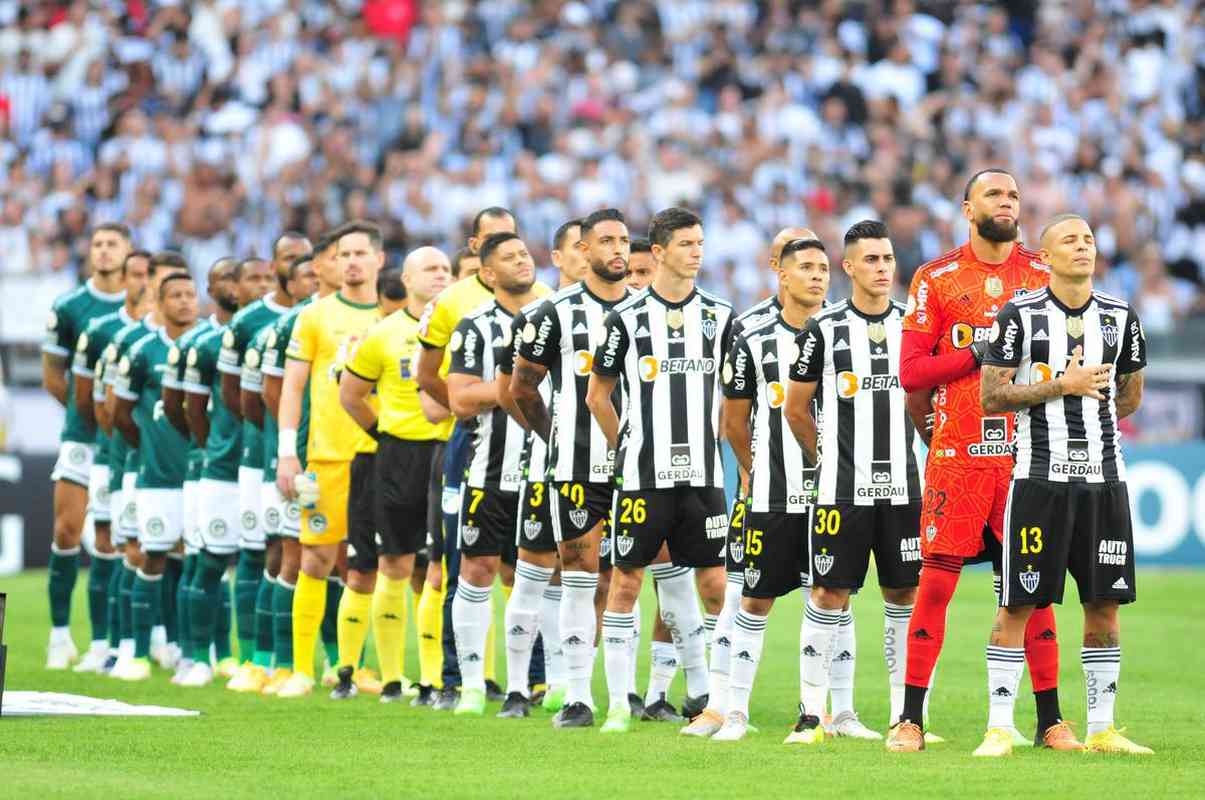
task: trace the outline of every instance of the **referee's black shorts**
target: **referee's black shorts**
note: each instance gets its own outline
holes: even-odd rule
[[[380,539],[379,550],[381,555],[399,555],[415,553],[425,546],[433,509],[437,520],[439,507],[438,492],[432,497],[433,465],[438,462],[437,453],[444,443],[436,440],[405,440],[383,433],[380,437],[375,461],[376,501],[376,519]]]

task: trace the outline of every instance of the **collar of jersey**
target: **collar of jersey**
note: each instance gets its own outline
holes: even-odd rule
[[[409,310],[403,306],[400,310],[403,313],[412,320],[416,322],[420,322],[420,318],[415,316],[409,312]]]
[[[483,282],[480,277],[480,273],[477,273],[472,276],[477,282],[480,286],[491,294],[494,294],[494,290]]]
[[[853,313],[867,321],[874,322],[878,322],[887,318],[891,313],[893,309],[892,305],[889,300],[887,310],[878,314],[867,314],[856,307],[851,296],[847,302],[847,306]]]
[[[779,325],[796,334],[802,333],[803,329],[802,327],[797,328],[789,323],[785,318],[781,309],[778,314],[778,321]]]
[[[283,306],[275,301],[276,289],[263,297],[263,302],[266,307],[280,314],[282,314],[290,309],[289,307]]]
[[[335,293],[335,297],[341,302],[353,308],[360,309],[376,309],[378,306],[374,303],[368,304],[355,302],[348,299],[342,294],[341,289]]]
[[[124,326],[137,322],[137,320],[128,313],[124,305],[118,309],[118,317]]]
[[[1047,286],[1047,294],[1050,300],[1053,304],[1067,315],[1072,317],[1081,316],[1093,303],[1095,299],[1094,293],[1090,293],[1088,301],[1082,306],[1078,308],[1071,308],[1059,300],[1051,290]]]
[[[108,301],[124,300],[127,292],[123,289],[114,293],[107,293],[103,292],[96,287],[93,278],[89,278],[85,285],[90,294],[98,299]]]
[[[581,288],[584,293],[600,304],[608,308],[616,305],[631,296],[632,292],[625,287],[625,294],[617,300],[613,301],[602,298],[590,290],[584,279],[581,283]]]
[[[166,332],[166,327],[158,328],[157,334],[162,342],[170,346],[174,344],[174,340],[169,337]],[[186,333],[192,329],[191,327],[181,334]]]
[[[690,293],[682,300],[678,302],[671,302],[659,295],[650,284],[647,288],[649,295],[656,299],[661,304],[669,308],[681,308],[688,304],[693,300],[697,293],[697,287],[693,287]]]

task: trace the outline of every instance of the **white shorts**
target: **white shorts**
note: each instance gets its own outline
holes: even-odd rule
[[[94,456],[94,444],[68,441],[62,441],[60,445],[57,459],[51,474],[51,481],[67,480],[86,488],[90,486],[90,474]]]
[[[266,537],[281,536],[281,528],[286,502],[274,482],[263,481],[261,485],[261,492],[260,505],[262,512],[262,527]]]
[[[238,472],[240,536],[240,548],[251,550],[264,550],[266,542],[266,538],[263,520],[262,502],[263,470],[240,466]]]
[[[141,488],[136,490],[136,502],[139,525],[139,540],[141,548],[147,553],[166,553],[174,549],[183,536],[183,490],[174,488]]]
[[[136,500],[136,487],[137,473],[124,473],[122,477],[121,490],[121,499],[122,505],[115,526],[114,534],[120,542],[139,538],[139,529]]]
[[[301,508],[298,502],[294,500],[284,500],[284,504],[282,507],[282,515],[279,533],[280,536],[298,539],[300,534],[301,520]]]
[[[199,485],[197,481],[186,481],[182,487],[183,535],[186,555],[194,555],[202,549],[203,543],[200,537],[199,512]]]
[[[89,504],[88,509],[92,516],[94,523],[109,523],[111,519],[111,494],[109,489],[110,469],[107,465],[93,464],[90,470],[89,491]]]
[[[204,549],[216,555],[227,555],[235,553],[239,550],[238,519],[239,497],[239,484],[232,482],[202,478],[198,485],[198,503],[200,527],[200,538]]]

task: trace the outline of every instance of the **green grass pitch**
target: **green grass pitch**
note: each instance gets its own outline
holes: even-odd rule
[[[1135,740],[1155,748],[1155,757],[1138,758],[1021,750],[1008,759],[986,762],[970,758],[986,723],[984,647],[993,612],[989,572],[978,570],[965,573],[953,605],[931,710],[933,729],[949,740],[918,755],[887,754],[879,743],[832,740],[813,748],[780,744],[796,715],[799,594],[778,602],[752,701],[752,719],[761,732],[733,745],[686,739],[668,724],[638,723],[627,737],[603,737],[594,731],[554,731],[542,710],[525,722],[493,719],[497,704],[476,721],[399,705],[382,706],[369,696],[337,704],[320,692],[301,702],[237,695],[216,687],[190,691],[171,686],[161,670],[146,684],[128,685],[103,677],[43,670],[47,623],[44,571],[0,579],[0,591],[8,592],[8,688],[48,690],[199,709],[200,718],[6,718],[0,721],[0,798],[100,797],[122,800],[145,797],[530,798],[864,797],[1139,798],[1205,796],[1205,746],[1200,738],[1205,720],[1205,631],[1199,611],[1205,573],[1140,570],[1140,602],[1123,610],[1123,662],[1117,718]],[[856,701],[862,720],[881,731],[887,723],[887,687],[881,651],[881,599],[874,589],[854,599],[859,643]],[[1059,610],[1063,712],[1083,733],[1084,699],[1079,657],[1080,613],[1074,604]],[[85,577],[82,573],[74,607],[76,644],[87,643]],[[1023,694],[1018,704],[1018,726],[1027,733],[1034,728],[1033,703]],[[595,670],[594,700],[606,706],[601,656]],[[648,649],[641,644],[640,687],[646,686]],[[407,674],[417,676],[416,649],[410,642]],[[643,606],[647,629],[653,606],[646,591]],[[670,699],[680,700],[683,680],[678,676]]]

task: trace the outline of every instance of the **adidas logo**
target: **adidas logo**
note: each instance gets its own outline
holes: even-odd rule
[[[742,650],[736,655],[736,659],[748,662],[752,662],[753,660],[751,654],[746,650]]]
[[[700,636],[704,634],[705,630],[704,626],[699,626],[691,632],[690,636]]]
[[[1040,329],[1031,337],[1031,341],[1048,341],[1048,335],[1045,329]]]
[[[819,653],[810,645],[808,645],[801,651],[801,655],[809,657],[818,657]]]
[[[429,633],[423,633],[420,638],[427,640],[433,641],[437,638],[435,636]]]
[[[621,637],[604,637],[604,642],[609,644],[622,645],[626,644],[630,641],[628,639]]]
[[[834,352],[842,350],[849,350],[849,345],[845,338],[837,341],[833,348]]]
[[[645,326],[641,325],[637,330],[634,335],[637,338],[646,338],[650,336],[650,334],[648,330]]]
[[[387,612],[382,615],[382,619],[393,620],[398,620],[399,616],[391,612]]]
[[[1045,629],[1036,637],[1040,640],[1047,641],[1051,641],[1056,639],[1056,635],[1053,631],[1049,629]]]
[[[1116,682],[1110,682],[1102,692],[1107,693],[1116,694],[1117,690],[1117,686]]]
[[[767,352],[763,357],[761,364],[772,364],[776,362],[775,357],[771,353]]]
[[[912,638],[919,640],[932,640],[931,635],[923,628],[918,630],[913,634]]]
[[[1127,583],[1124,577],[1120,577],[1118,580],[1113,583],[1111,588],[1124,590],[1129,588]]]
[[[350,616],[345,619],[348,623],[358,624],[362,622],[361,618]]]
[[[519,636],[523,635],[525,633],[525,629],[520,625],[514,625],[508,632],[510,635]]]
[[[572,635],[563,641],[563,645],[581,646],[584,642],[580,637],[576,635]]]
[[[465,662],[472,663],[480,662],[482,660],[480,655],[474,652],[466,655],[463,659]]]
[[[572,332],[574,334],[588,334],[588,329],[583,323],[579,322],[573,327]]]
[[[722,646],[730,646],[731,644],[730,640],[726,636],[722,636],[714,642],[715,645]]]
[[[849,661],[853,661],[854,658],[847,649],[846,651],[842,651],[839,655],[834,658],[834,661],[841,662]]]
[[[1005,687],[1001,686],[996,689],[992,692],[992,695],[998,697],[1011,697],[1012,693]]]

